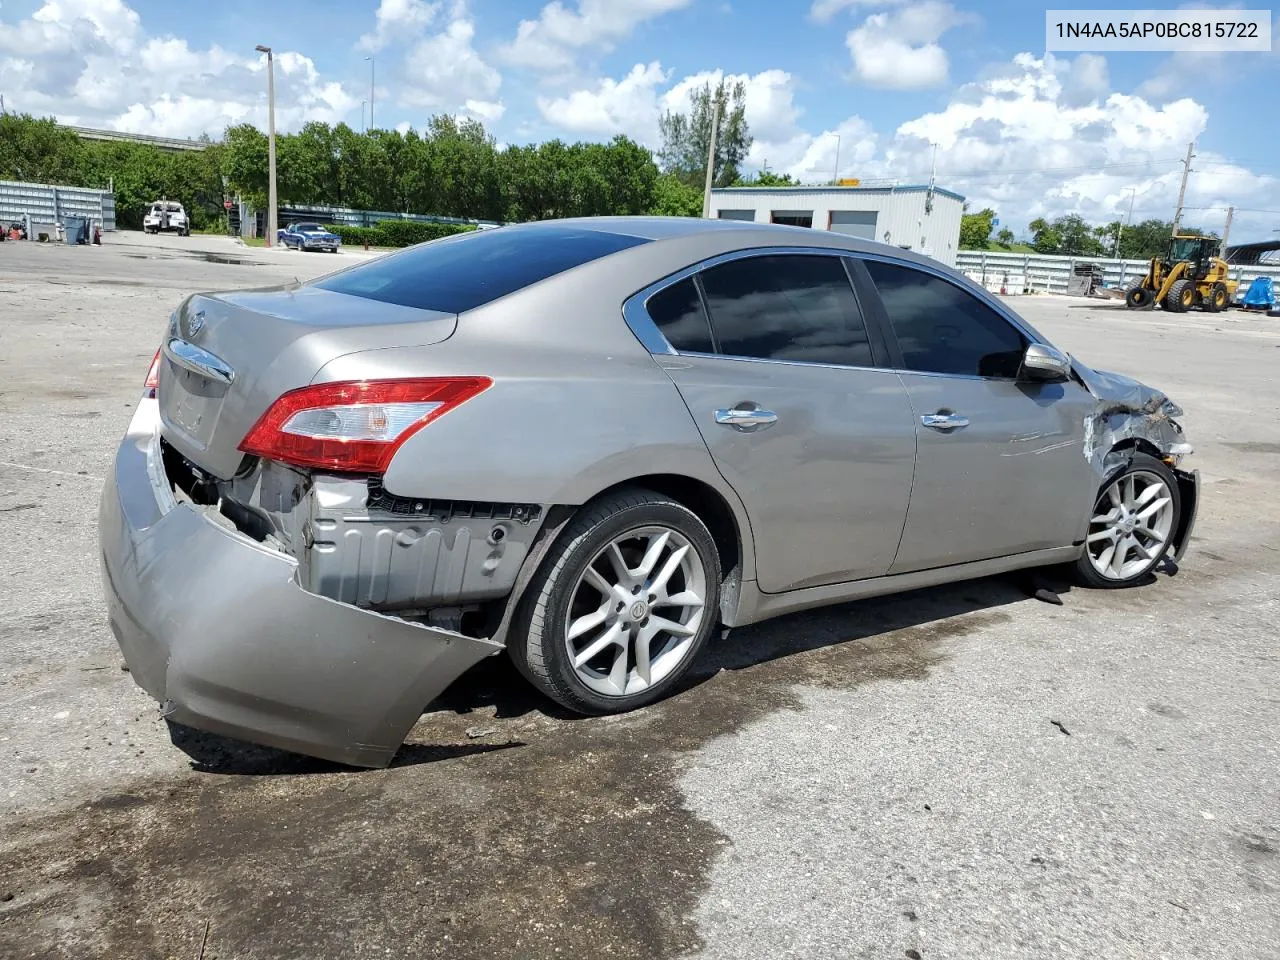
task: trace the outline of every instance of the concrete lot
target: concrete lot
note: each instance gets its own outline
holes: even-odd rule
[[[1197,535],[1178,575],[1129,592],[1068,591],[1060,608],[1036,602],[1009,580],[987,580],[772,621],[713,644],[693,686],[674,700],[620,719],[568,719],[531,693],[500,658],[483,664],[428,710],[391,770],[362,773],[181,731],[172,735],[121,665],[102,613],[95,533],[98,492],[168,314],[184,293],[314,275],[351,262],[344,257],[248,251],[223,239],[109,235],[102,249],[0,243],[0,858],[0,958],[214,958],[487,957],[781,958],[1280,957],[1280,518],[1275,475],[1280,463],[1280,324],[1239,314],[1166,316],[1059,298],[1019,298],[1015,305],[1057,343],[1096,364],[1160,384],[1182,405],[1205,485]]]

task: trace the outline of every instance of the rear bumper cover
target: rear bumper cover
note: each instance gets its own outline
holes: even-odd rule
[[[161,465],[156,402],[143,399],[119,449],[100,504],[100,550],[110,625],[136,682],[161,704],[166,716],[195,728],[352,765],[387,766],[425,706],[465,670],[502,649],[500,644],[375,613],[312,594],[298,585],[296,560],[212,521],[196,507],[176,501]]]

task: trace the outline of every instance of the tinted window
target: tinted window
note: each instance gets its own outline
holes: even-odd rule
[[[647,241],[641,238],[570,227],[539,226],[532,228],[513,227],[478,231],[427,243],[353,268],[315,282],[315,287],[410,307],[457,313],[469,310],[577,266]]]
[[[917,371],[1014,379],[1018,374],[1027,342],[1021,333],[1007,321],[977,299],[950,282],[915,269],[868,260],[866,266],[875,283],[904,356],[905,367]]]
[[[874,365],[866,330],[842,262],[830,256],[780,255],[737,259],[705,270],[702,279],[719,354],[796,362],[812,362],[859,366]]]
[[[650,298],[645,305],[648,313],[670,344],[678,351],[710,353],[713,349],[710,330],[698,291],[692,279],[688,278],[670,286]]]

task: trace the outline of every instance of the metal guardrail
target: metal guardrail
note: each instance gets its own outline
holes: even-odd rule
[[[8,181],[0,181],[0,222],[5,224],[29,218],[32,225],[49,226],[60,223],[67,217],[81,217],[100,223],[104,232],[115,230],[115,207],[113,194],[106,191],[65,186]]]
[[[1108,286],[1127,287],[1143,276],[1149,266],[1149,261],[1101,258],[1076,257],[984,251],[962,250],[957,253],[956,268],[988,288],[1006,287],[1009,293],[1020,293],[1024,290],[1054,293],[1066,293],[1069,281],[1077,265],[1091,264],[1099,267]],[[1229,265],[1229,278],[1241,283],[1237,297],[1243,296],[1243,292],[1254,278],[1265,275],[1280,282],[1280,265]]]

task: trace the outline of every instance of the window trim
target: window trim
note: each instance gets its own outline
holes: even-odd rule
[[[710,257],[680,269],[634,293],[624,301],[622,311],[625,322],[644,347],[654,356],[686,357],[819,368],[885,371],[892,370],[889,348],[878,323],[869,317],[865,299],[854,280],[847,259],[854,254],[842,248],[774,246],[765,246],[732,251]],[[648,312],[647,303],[652,297],[687,278],[693,277],[711,333],[713,345],[719,350],[719,342],[710,315],[700,277],[703,272],[721,264],[749,258],[781,255],[823,256],[837,260],[843,269],[865,327],[873,358],[873,366],[859,366],[812,361],[782,360],[677,350],[665,337]]]

